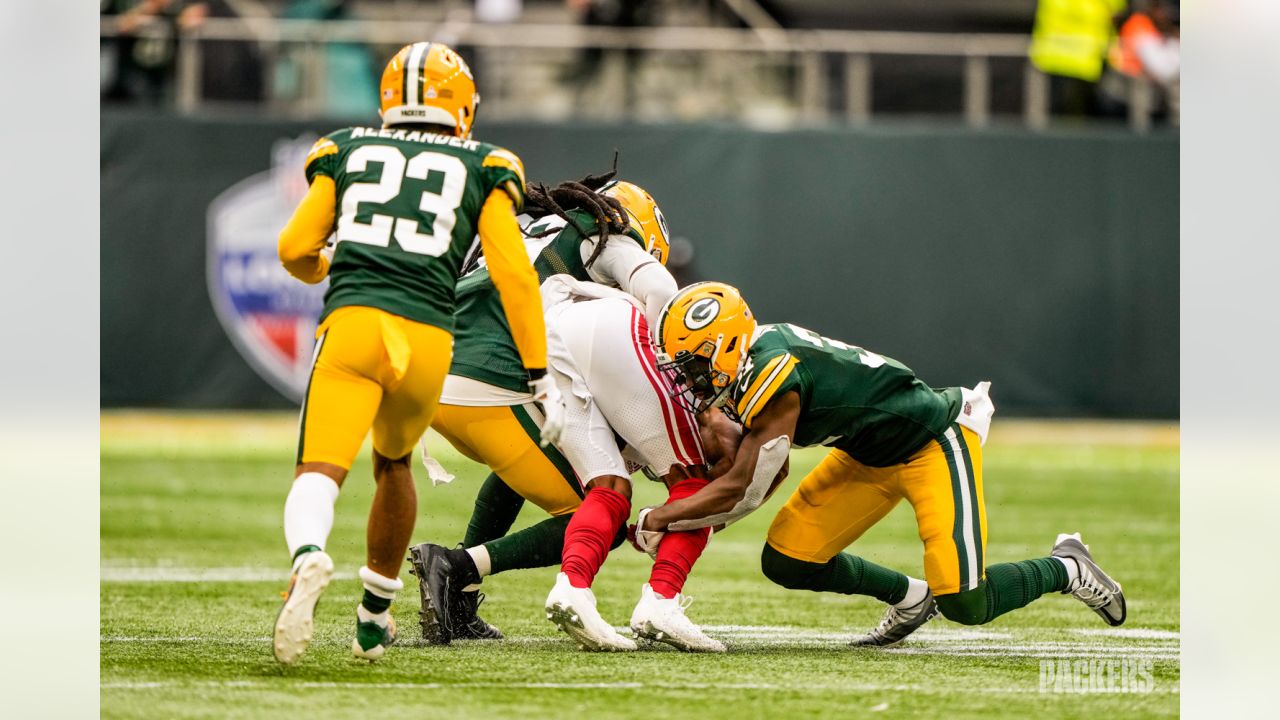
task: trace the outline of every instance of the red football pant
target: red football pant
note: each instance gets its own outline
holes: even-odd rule
[[[630,500],[616,491],[606,488],[594,488],[589,491],[567,526],[562,554],[562,570],[568,577],[572,586],[579,588],[589,588],[608,554],[614,539],[630,515],[631,505]]]
[[[673,598],[681,591],[693,566],[704,550],[711,534],[710,527],[697,530],[666,533],[660,541],[655,562],[651,572],[649,583],[655,593],[665,598]],[[668,503],[690,496],[709,483],[706,479],[690,478],[671,486]]]

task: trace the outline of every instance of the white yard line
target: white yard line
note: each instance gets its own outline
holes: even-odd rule
[[[100,582],[121,583],[211,583],[234,582],[276,582],[287,585],[289,579],[289,569],[262,567],[233,567],[211,568],[172,567],[105,566],[100,569]],[[334,575],[334,580],[351,580],[357,578],[353,572],[339,572]]]
[[[285,679],[280,682],[240,681],[179,682],[175,681],[104,682],[99,685],[102,690],[148,690],[213,688],[220,689],[278,689],[282,688],[363,690],[374,689],[403,690],[467,690],[490,689],[553,690],[757,690],[822,693],[839,692],[847,693],[892,691],[925,694],[953,694],[956,688],[900,684],[853,682],[840,684],[713,683],[622,682],[572,683],[466,682],[447,683],[435,682],[289,682]],[[1026,687],[967,687],[966,692],[978,694],[1040,694],[1038,685],[1030,682]],[[1179,686],[1154,687],[1152,694],[1178,694]]]
[[[1141,640],[1180,640],[1180,631],[1174,631],[1138,628],[1114,628],[1106,629],[1084,628],[1073,628],[1068,631],[1078,635]]]
[[[931,655],[952,657],[1104,659],[1144,659],[1179,662],[1180,648],[1167,631],[1146,631],[1154,637],[1099,635],[1100,641],[1042,641],[1015,639],[1012,635],[955,630],[935,629],[913,637],[906,646],[881,649],[866,649],[859,652],[881,652],[904,655]],[[777,626],[709,626],[707,630],[738,650],[787,647],[826,648],[839,649],[844,647],[856,634],[791,630]],[[267,645],[271,640],[266,636],[247,637],[153,636],[101,636],[100,642],[130,644],[203,643],[215,645]],[[503,643],[517,645],[552,645],[563,638],[557,636],[525,637],[508,637]],[[735,632],[718,632],[716,628],[733,628]]]

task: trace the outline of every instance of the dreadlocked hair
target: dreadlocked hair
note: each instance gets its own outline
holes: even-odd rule
[[[584,239],[594,234],[568,214],[571,210],[580,210],[593,214],[599,238],[593,251],[583,265],[590,267],[600,255],[612,234],[626,232],[629,226],[625,209],[618,200],[600,193],[600,189],[616,176],[616,170],[599,175],[589,175],[578,181],[567,181],[550,188],[541,183],[534,182],[529,184],[526,195],[525,212],[536,218],[554,214],[562,218],[579,232]],[[547,230],[543,236],[555,230]]]

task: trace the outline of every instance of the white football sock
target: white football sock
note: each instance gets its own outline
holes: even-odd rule
[[[466,549],[476,566],[478,573],[481,578],[488,576],[492,572],[490,555],[487,549],[483,544],[475,547]]]
[[[314,545],[323,549],[334,522],[334,506],[340,490],[338,484],[329,476],[316,472],[308,472],[298,476],[294,481],[286,501],[284,511],[284,534],[291,558],[303,546]]]
[[[476,567],[479,577],[483,578],[491,574],[491,559],[486,547],[481,545],[475,547],[466,549],[466,551],[474,563]],[[463,587],[463,592],[470,592],[478,590],[481,587],[479,582]]]
[[[928,586],[925,581],[908,576],[908,589],[904,599],[893,606],[900,609],[906,609],[914,606],[923,601],[928,592]]]
[[[1074,584],[1080,578],[1080,573],[1078,564],[1074,559],[1054,556],[1054,559],[1062,563],[1066,569],[1068,577],[1068,585]]]
[[[396,593],[402,589],[404,585],[403,581],[398,578],[389,578],[372,571],[368,566],[364,566],[359,569],[358,575],[363,584],[365,590],[378,597],[389,600],[394,600]]]

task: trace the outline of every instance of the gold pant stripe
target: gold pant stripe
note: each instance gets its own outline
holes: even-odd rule
[[[904,463],[887,467],[864,466],[842,451],[834,448],[802,481],[775,518],[767,536],[769,544],[791,558],[823,564],[850,545],[904,499],[912,506],[924,552],[924,575],[934,595],[950,594],[975,586],[982,579],[986,529],[980,442],[972,431],[956,426],[954,430],[960,452],[955,455],[957,466],[964,469],[970,514],[965,516],[963,496],[958,498],[948,457],[939,443],[931,441]],[[974,541],[963,549],[957,546],[955,528],[969,528]],[[968,554],[971,546],[975,562],[970,564]]]
[[[490,468],[512,489],[550,514],[557,516],[574,512],[581,503],[581,487],[571,473],[567,478],[550,455],[559,453],[552,448],[545,452],[536,439],[525,427],[518,415],[524,408],[500,406],[481,407],[440,405],[431,427],[441,434],[463,455]]]
[[[371,307],[349,306],[333,311],[316,331],[322,341],[314,359],[309,387],[300,414],[299,462],[325,462],[349,469],[366,435],[372,430],[374,450],[386,458],[406,457],[430,424],[452,356],[452,335],[439,327],[420,323]]]

